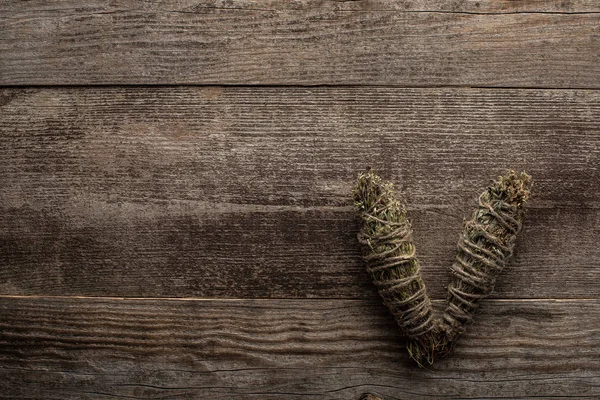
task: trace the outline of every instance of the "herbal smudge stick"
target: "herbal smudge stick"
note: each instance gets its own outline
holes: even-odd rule
[[[406,214],[406,209],[396,198],[392,184],[384,181],[370,170],[359,175],[353,194],[355,207],[362,220],[362,227],[357,237],[361,244],[368,271],[384,302],[408,339],[407,348],[410,356],[421,366],[432,363],[436,347],[436,339],[439,335],[433,317],[433,309],[420,273],[420,268],[412,238],[412,229]]]
[[[523,206],[530,196],[531,178],[524,171],[519,174],[509,170],[506,175],[502,176],[480,195],[479,204],[471,219],[465,222],[463,231],[458,242],[458,252],[455,261],[451,267],[452,280],[448,288],[448,303],[441,322],[441,338],[437,352],[445,356],[453,347],[459,335],[465,331],[467,324],[471,322],[479,300],[488,296],[493,290],[497,277],[503,269],[507,260],[512,254],[517,235],[520,230],[524,214]]]

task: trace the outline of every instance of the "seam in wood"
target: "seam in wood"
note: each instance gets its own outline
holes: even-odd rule
[[[333,302],[336,301],[344,302],[353,301],[363,303],[375,302],[380,303],[378,299],[351,298],[337,297],[334,298],[326,297],[295,298],[275,297],[232,298],[216,298],[188,297],[126,297],[104,296],[85,296],[53,295],[16,295],[0,294],[0,300],[5,299],[65,299],[102,300],[145,301],[196,301],[205,302],[214,301],[231,302],[258,301],[265,301],[280,300],[294,302],[298,301],[307,302],[316,302],[325,300]],[[498,298],[486,299],[486,302],[508,303],[537,302],[569,302],[573,303],[580,302],[600,301],[600,297],[596,298]],[[446,300],[438,299],[432,299],[432,302],[442,304]]]
[[[583,87],[571,86],[567,87],[553,86],[514,86],[500,85],[496,86],[484,85],[452,84],[411,84],[413,85],[399,84],[342,83],[338,84],[318,83],[307,83],[303,84],[297,83],[290,84],[280,83],[259,84],[217,83],[191,83],[181,82],[179,83],[107,83],[71,84],[67,83],[59,84],[38,84],[34,83],[26,84],[11,84],[4,83],[0,84],[0,90],[5,89],[49,89],[72,88],[145,88],[149,89],[154,88],[183,88],[187,87],[196,88],[211,87],[234,88],[246,88],[250,89],[261,88],[357,88],[363,89],[368,88],[418,89],[462,89],[485,90],[514,90],[535,91],[550,90],[563,91],[567,90],[588,91],[599,91],[600,87]]]

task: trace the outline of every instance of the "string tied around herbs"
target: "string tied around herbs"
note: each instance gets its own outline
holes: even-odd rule
[[[435,318],[430,300],[420,273],[420,267],[412,237],[412,230],[403,205],[396,199],[392,184],[383,181],[371,171],[359,175],[353,194],[356,208],[363,222],[358,237],[369,272],[382,299],[408,338],[407,347],[410,356],[421,366],[426,363],[432,364],[435,358],[448,355],[455,344],[458,337],[472,320],[479,301],[492,293],[497,278],[504,268],[507,260],[512,254],[516,237],[520,230],[523,216],[523,206],[529,196],[531,183],[528,174],[509,171],[479,196],[479,204],[471,219],[465,222],[463,231],[459,239],[457,256],[450,269],[452,280],[448,288],[447,306],[441,318]]]
[[[425,286],[421,281],[419,265],[414,268],[407,267],[402,273],[402,277],[394,278],[394,271],[412,263],[416,257],[416,250],[412,243],[412,230],[407,223],[382,220],[373,215],[370,211],[364,211],[361,215],[364,220],[373,220],[382,225],[390,228],[390,233],[381,233],[386,230],[369,234],[362,229],[358,236],[359,243],[372,248],[383,248],[388,249],[378,252],[373,252],[363,257],[367,263],[367,271],[372,275],[374,283],[387,306],[407,337],[414,338],[432,330],[434,326],[432,322],[433,316],[430,300],[426,294]],[[405,245],[409,250],[402,250]],[[419,287],[415,292],[413,286]]]
[[[420,273],[420,268],[412,236],[412,229],[406,215],[406,211],[396,199],[392,184],[384,182],[372,171],[360,175],[354,193],[355,203],[363,223],[357,238],[363,249],[363,255],[367,265],[367,269],[384,303],[400,327],[404,335],[408,337],[407,348],[411,356],[420,365],[433,362],[433,349],[430,345],[436,333],[436,326],[433,316],[433,309]]]
[[[458,251],[454,262],[450,268],[452,280],[448,287],[447,305],[442,317],[441,328],[445,336],[441,341],[439,353],[446,356],[455,345],[457,337],[463,333],[471,322],[480,300],[491,295],[498,277],[505,267],[507,261],[512,255],[517,236],[521,229],[524,215],[523,206],[530,196],[531,179],[526,173],[517,174],[513,171],[509,171],[479,196],[479,203],[471,218],[465,224],[457,245]]]

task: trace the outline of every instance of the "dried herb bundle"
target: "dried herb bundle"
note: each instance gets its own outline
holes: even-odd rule
[[[406,208],[396,199],[392,184],[384,182],[374,172],[369,171],[359,175],[357,184],[354,190],[355,206],[363,221],[363,225],[358,235],[358,240],[362,244],[364,258],[367,263],[367,268],[384,302],[408,339],[407,349],[411,357],[421,365],[426,361],[432,364],[437,333],[435,327],[431,303],[426,291],[425,285],[421,277],[419,263],[416,256],[416,250],[412,240],[412,229],[406,215]]]
[[[479,300],[488,296],[492,292],[497,278],[503,269],[507,260],[512,254],[517,235],[521,229],[524,213],[523,206],[530,196],[531,177],[525,173],[517,174],[510,170],[506,175],[502,176],[479,196],[479,203],[470,220],[466,221],[458,243],[458,252],[455,261],[450,269],[453,278],[448,288],[448,303],[442,319],[442,330],[445,335],[437,352],[444,356],[452,349],[458,336],[464,332],[467,324],[471,322]]]
[[[353,194],[355,206],[364,224],[357,237],[362,246],[367,268],[384,302],[408,338],[407,348],[410,356],[421,366],[427,363],[432,364],[435,358],[447,355],[453,347],[458,337],[472,319],[479,300],[489,295],[493,289],[497,277],[512,253],[517,234],[520,230],[523,217],[523,206],[529,197],[531,181],[527,174],[510,171],[487,189],[479,198],[479,205],[470,220],[465,222],[463,232],[459,238],[457,258],[450,269],[453,277],[448,289],[448,304],[441,320],[434,318],[430,300],[420,273],[420,269],[412,237],[412,229],[406,215],[406,208],[396,199],[392,184],[383,181],[370,170],[359,175]]]

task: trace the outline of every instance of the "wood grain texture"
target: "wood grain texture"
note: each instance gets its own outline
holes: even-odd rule
[[[84,4],[31,1],[23,8],[9,2],[3,3],[0,26],[0,85],[178,84],[266,84],[301,85],[334,84],[425,86],[456,85],[463,86],[600,88],[600,16],[598,3],[588,0],[560,1],[436,1],[429,4],[424,1],[362,1],[352,2],[322,1],[296,2],[272,1],[265,3],[254,1],[166,1],[154,3],[131,0],[118,2],[94,1]]]
[[[338,300],[310,300],[178,301],[96,299],[0,298],[0,398],[57,399],[150,398],[188,399],[207,398],[215,399],[238,398],[246,399],[281,398],[357,399],[363,392],[374,392],[388,399],[463,398],[597,398],[600,394],[600,301],[485,301],[478,319],[462,339],[452,357],[437,364],[430,370],[420,370],[408,361],[394,324],[382,305],[364,301]]]
[[[481,190],[506,168],[526,169],[535,178],[534,195],[516,254],[498,283],[495,296],[513,298],[587,298],[599,296],[600,254],[597,244],[600,224],[599,149],[600,92],[568,90],[489,90],[358,88],[184,88],[6,89],[0,92],[0,168],[3,177],[0,198],[0,294],[22,294],[165,297],[288,297],[376,298],[361,260],[355,237],[357,226],[349,194],[357,172],[370,165],[396,183],[407,201],[427,285],[434,298],[445,298],[446,270],[452,260],[463,217],[469,215]]]

